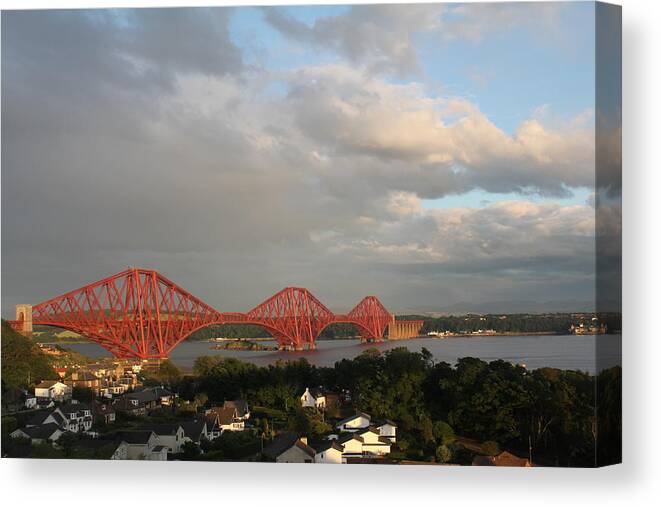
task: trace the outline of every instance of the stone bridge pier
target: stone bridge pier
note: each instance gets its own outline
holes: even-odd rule
[[[397,340],[410,339],[419,336],[420,330],[424,324],[424,320],[396,320],[389,324],[389,329],[388,338],[391,340]]]

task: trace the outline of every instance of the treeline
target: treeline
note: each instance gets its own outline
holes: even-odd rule
[[[555,314],[491,314],[483,315],[475,314],[432,317],[421,315],[406,315],[396,316],[401,320],[423,320],[424,324],[420,333],[438,332],[470,333],[482,330],[492,330],[498,333],[546,333],[567,334],[572,325],[577,326],[581,324],[587,327],[597,324],[606,324],[608,332],[619,332],[621,328],[621,314],[611,313],[599,313],[597,322],[592,320],[595,314],[553,313]],[[271,336],[267,330],[258,326],[246,324],[235,325],[225,324],[201,329],[190,336],[188,340],[204,340],[217,337],[236,338],[258,338]],[[353,324],[337,323],[325,328],[319,336],[322,340],[354,338],[360,334]]]
[[[248,339],[255,338],[263,338],[272,336],[267,330],[259,326],[247,324],[225,324],[221,325],[215,325],[200,329],[191,335],[187,340],[206,340],[219,337],[228,338],[244,338]],[[354,337],[358,335],[358,331],[352,324],[336,323],[325,328],[320,335],[318,339],[338,339]]]
[[[556,313],[554,314],[494,314],[480,315],[474,314],[455,316],[432,317],[416,315],[398,316],[397,319],[411,319],[424,320],[424,324],[421,330],[422,335],[432,332],[470,333],[482,330],[493,330],[499,333],[539,333],[543,332],[565,334],[569,332],[571,326],[583,324],[587,326],[592,325],[594,314],[578,314]],[[599,314],[597,322],[606,324],[608,331],[612,332],[621,330],[621,314]]]
[[[596,457],[599,464],[616,463],[621,457],[621,371],[619,367],[604,371],[597,377],[585,373],[544,368],[532,372],[504,361],[485,362],[474,358],[461,358],[454,368],[444,362],[434,364],[430,353],[424,349],[421,353],[410,352],[404,347],[380,353],[373,348],[351,360],[341,360],[333,368],[316,367],[302,360],[260,367],[233,359],[213,357],[199,357],[194,366],[195,376],[182,378],[178,390],[183,396],[192,399],[202,391],[214,402],[244,396],[254,405],[288,414],[295,422],[300,404],[298,398],[306,387],[321,386],[338,392],[348,389],[356,409],[393,420],[399,425],[398,445],[408,459],[429,459],[438,453],[438,445],[448,431],[483,442],[493,441],[526,457],[530,452],[537,463],[554,466],[594,466]]]

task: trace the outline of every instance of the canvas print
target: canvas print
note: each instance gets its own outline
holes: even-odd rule
[[[2,457],[174,461],[451,466],[594,467],[621,462],[621,9],[596,2],[544,2],[50,10],[2,11]]]

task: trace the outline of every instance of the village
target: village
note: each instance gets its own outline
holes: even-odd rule
[[[13,406],[6,407],[16,419],[16,427],[9,434],[16,449],[24,448],[28,454],[46,457],[52,452],[59,457],[160,461],[188,459],[258,461],[285,463],[368,464],[418,464],[412,460],[401,459],[397,451],[397,425],[393,420],[376,418],[353,407],[350,392],[333,393],[318,387],[308,387],[299,395],[300,411],[308,417],[322,419],[333,430],[314,436],[280,427],[276,430],[267,407],[251,408],[248,400],[241,398],[214,404],[203,397],[188,402],[164,384],[155,384],[153,376],[146,365],[124,361],[106,362],[54,369],[60,378],[38,382],[32,392],[17,389],[12,396]],[[476,447],[474,465],[531,466],[529,460],[504,452],[481,452],[480,445],[467,439],[463,445]]]

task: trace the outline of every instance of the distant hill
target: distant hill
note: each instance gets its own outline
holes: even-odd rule
[[[471,313],[482,314],[495,314],[499,313],[506,314],[539,313],[579,313],[595,311],[595,303],[575,300],[560,300],[543,302],[510,300],[508,301],[474,302],[462,302],[442,307],[422,306],[407,308],[396,313],[401,314],[446,315],[459,315]]]

